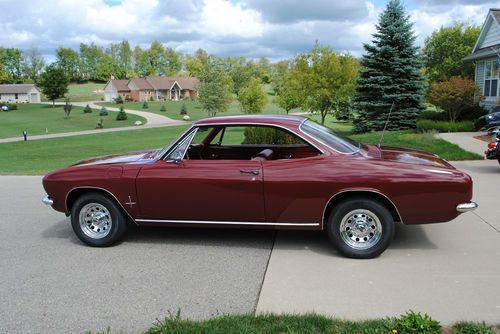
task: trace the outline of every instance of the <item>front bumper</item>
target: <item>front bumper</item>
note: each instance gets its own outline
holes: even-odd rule
[[[475,210],[478,206],[477,203],[470,201],[472,202],[467,203],[463,203],[459,204],[456,206],[456,210],[461,213]]]
[[[48,195],[44,195],[42,198],[42,202],[47,205],[53,205],[54,202],[52,198],[51,199]]]

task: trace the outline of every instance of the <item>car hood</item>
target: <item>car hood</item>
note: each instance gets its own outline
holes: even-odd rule
[[[427,152],[400,148],[390,147],[383,146],[379,148],[378,146],[372,145],[367,145],[368,149],[369,155],[376,158],[387,161],[391,161],[403,163],[441,167],[454,169],[454,167],[450,164],[436,155]]]
[[[129,163],[133,163],[137,162],[150,161],[154,159],[158,149],[153,150],[147,150],[130,152],[125,154],[116,155],[112,155],[92,158],[80,161],[71,166],[82,166],[95,165],[106,164]]]

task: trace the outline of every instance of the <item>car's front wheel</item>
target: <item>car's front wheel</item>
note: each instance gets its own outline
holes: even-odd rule
[[[99,193],[88,193],[79,197],[74,204],[71,213],[71,224],[74,231],[79,239],[88,245],[95,247],[104,247],[109,246],[119,241],[126,231],[127,227],[127,222],[125,214],[122,210],[113,200],[106,196]]]
[[[338,204],[333,208],[327,223],[327,230],[328,236],[340,253],[347,257],[364,259],[377,257],[389,246],[394,234],[394,222],[391,214],[385,206],[378,202],[368,198],[359,197],[346,200]]]

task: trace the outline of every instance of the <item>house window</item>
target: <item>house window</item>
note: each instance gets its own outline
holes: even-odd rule
[[[498,63],[496,59],[491,61],[485,61],[485,71],[484,92],[484,96],[489,97],[494,97],[498,95]]]
[[[15,100],[18,100],[18,93],[15,93]]]

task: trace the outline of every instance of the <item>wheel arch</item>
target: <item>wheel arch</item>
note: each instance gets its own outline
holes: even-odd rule
[[[66,196],[65,203],[66,213],[69,214],[74,204],[79,197],[87,193],[92,192],[99,193],[109,198],[116,203],[119,208],[124,212],[129,219],[137,225],[137,224],[113,193],[106,189],[92,186],[81,186],[73,188],[68,192]]]
[[[354,197],[364,197],[369,199],[373,199],[382,204],[388,209],[392,216],[395,222],[403,222],[400,214],[396,206],[389,198],[389,197],[380,192],[376,190],[364,189],[354,189],[352,190],[344,190],[337,193],[332,196],[327,203],[324,210],[322,220],[322,229],[326,228],[325,227],[325,223],[330,215],[331,211],[337,204]]]

